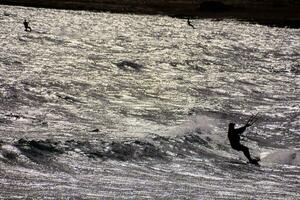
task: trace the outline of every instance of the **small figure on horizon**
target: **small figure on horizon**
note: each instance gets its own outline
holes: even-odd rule
[[[258,163],[259,159],[255,159],[251,158],[249,150],[249,148],[245,146],[240,143],[240,135],[245,131],[247,127],[251,126],[256,120],[257,122],[256,116],[252,116],[244,126],[236,129],[235,127],[235,123],[229,123],[228,136],[228,138],[230,142],[232,148],[238,151],[242,151],[249,161],[249,163],[256,164],[254,165],[259,165]]]
[[[32,28],[31,30],[31,27],[29,27],[29,23],[30,22],[26,21],[26,18],[23,23],[25,28],[25,31],[30,32],[31,32]]]
[[[187,24],[193,28],[194,30],[195,28],[191,23],[189,17],[187,23]]]

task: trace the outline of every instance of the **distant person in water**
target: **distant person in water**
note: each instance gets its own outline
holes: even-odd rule
[[[195,28],[191,23],[189,17],[187,23],[187,24],[193,28],[194,30]]]
[[[29,27],[29,22],[26,21],[26,18],[23,23],[25,28],[25,31],[30,32],[31,32],[32,28],[31,30],[31,27]]]
[[[249,161],[250,163],[254,164],[259,165],[258,163],[259,159],[255,159],[251,158],[249,150],[249,148],[245,146],[240,143],[240,135],[245,131],[247,127],[251,126],[257,120],[254,115],[254,117],[251,117],[246,124],[242,127],[236,129],[234,123],[229,123],[228,136],[230,143],[232,148],[238,151],[242,151]]]

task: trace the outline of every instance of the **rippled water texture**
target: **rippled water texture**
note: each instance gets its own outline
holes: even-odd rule
[[[160,16],[131,15],[0,6],[0,110],[1,155],[0,160],[0,199],[23,199],[27,197],[35,199],[66,199],[70,198],[95,199],[283,199],[295,200],[300,198],[299,190],[300,128],[300,30],[270,27],[234,21],[191,20],[196,29],[188,27],[186,20]],[[252,114],[259,112],[260,119],[250,130],[244,141],[251,151],[263,158],[261,168],[245,164],[243,155],[230,149],[226,136],[228,122],[233,121],[241,125]],[[25,32],[22,22],[26,17],[33,32]]]

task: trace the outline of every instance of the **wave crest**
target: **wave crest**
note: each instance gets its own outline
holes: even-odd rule
[[[191,133],[175,137],[165,137],[156,135],[152,135],[151,137],[140,140],[135,139],[123,141],[111,141],[99,140],[95,142],[85,141],[68,140],[63,142],[48,139],[44,140],[32,140],[20,139],[12,144],[20,152],[31,160],[40,163],[49,159],[49,158],[70,152],[80,152],[84,155],[90,158],[96,158],[105,160],[110,159],[123,161],[132,160],[157,159],[169,160],[173,157],[184,157],[197,155],[198,156],[212,154],[210,150],[214,147],[210,143],[211,141],[208,137],[202,138],[200,133]]]

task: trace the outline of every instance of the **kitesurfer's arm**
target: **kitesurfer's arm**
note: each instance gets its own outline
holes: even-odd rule
[[[246,125],[237,129],[235,129],[235,132],[239,135],[240,135],[245,131],[248,126],[249,125]]]

